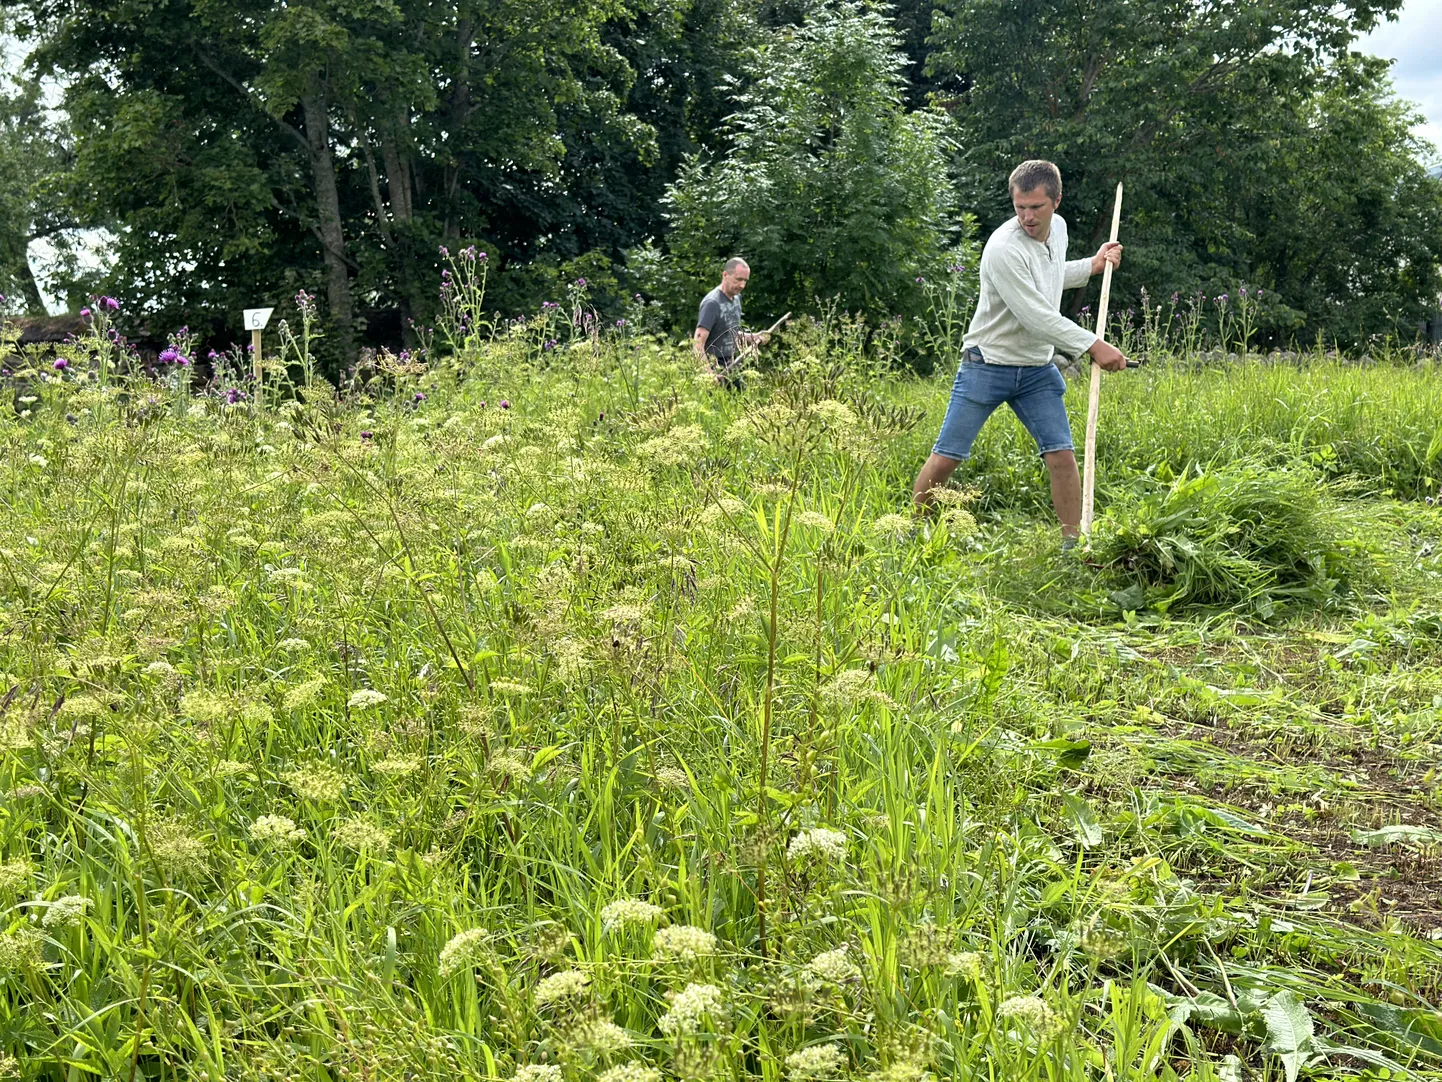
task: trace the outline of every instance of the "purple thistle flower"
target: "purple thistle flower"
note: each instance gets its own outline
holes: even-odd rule
[[[585,288],[587,285],[587,280],[583,277],[576,279],[575,285],[580,288]]]
[[[244,393],[237,388],[231,388],[227,390],[225,397],[227,404],[233,405],[244,399]]]
[[[509,410],[510,404],[507,399],[502,399],[499,404],[500,408],[504,410]]]
[[[487,253],[483,251],[477,255],[478,260],[483,262],[487,260]]]
[[[915,279],[915,284],[922,284],[925,280],[923,276],[917,276]]]
[[[69,367],[69,361],[64,358],[59,358],[54,361],[53,366],[54,370],[59,371],[63,371]]]
[[[99,303],[103,307],[113,311],[118,311],[120,306],[117,300],[108,296],[102,296]]]
[[[487,404],[485,400],[481,400],[479,404],[479,408],[484,409]]]
[[[168,347],[160,353],[158,357],[158,361],[163,364],[169,364],[176,363],[180,356],[177,350],[172,347]]]
[[[373,432],[370,430],[362,430],[360,433],[360,440],[369,440],[373,438]]]
[[[627,321],[623,318],[616,320],[616,327],[623,328],[627,325]]]
[[[207,359],[214,361],[219,356],[215,350],[210,350],[207,355]]]
[[[427,396],[421,392],[416,392],[413,401],[418,404],[426,400]]]
[[[474,245],[462,250],[461,254],[464,259],[468,261],[474,261],[477,256],[477,251]]]
[[[80,317],[84,319],[90,319],[92,315],[92,310],[88,307],[83,307],[79,313]]]
[[[449,258],[450,254],[446,246],[443,245],[439,247],[439,253],[442,257]]]

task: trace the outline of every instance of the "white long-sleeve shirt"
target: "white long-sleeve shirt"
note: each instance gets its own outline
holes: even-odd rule
[[[1091,273],[1091,258],[1066,261],[1068,229],[1062,216],[1053,215],[1047,242],[1030,238],[1014,216],[994,232],[985,244],[980,266],[980,290],[977,308],[964,339],[965,348],[978,347],[987,363],[1015,366],[1041,366],[1051,363],[1055,350],[1077,357],[1096,343],[1098,336],[1062,315],[1059,310],[1063,290],[1084,285]]]

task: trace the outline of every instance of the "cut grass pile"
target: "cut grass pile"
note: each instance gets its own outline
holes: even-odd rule
[[[1253,460],[1192,468],[1173,478],[1165,467],[1153,476],[1135,476],[1128,489],[1113,485],[1113,501],[1094,531],[1089,559],[1115,584],[1109,598],[1121,609],[1164,612],[1188,605],[1245,610],[1267,620],[1287,605],[1327,606],[1335,603],[1348,584],[1370,573],[1378,526],[1332,496],[1313,469],[1271,469]]]

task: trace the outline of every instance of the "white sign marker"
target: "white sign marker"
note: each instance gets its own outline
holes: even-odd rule
[[[270,308],[244,309],[244,325],[246,329],[254,331],[265,328],[274,309]]]

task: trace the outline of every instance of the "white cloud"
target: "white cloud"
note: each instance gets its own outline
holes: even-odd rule
[[[1359,51],[1394,60],[1393,77],[1398,95],[1415,103],[1426,119],[1413,130],[1434,145],[1438,154],[1442,156],[1442,43],[1442,0],[1406,0],[1397,20],[1382,24],[1355,44],[1354,48]]]

